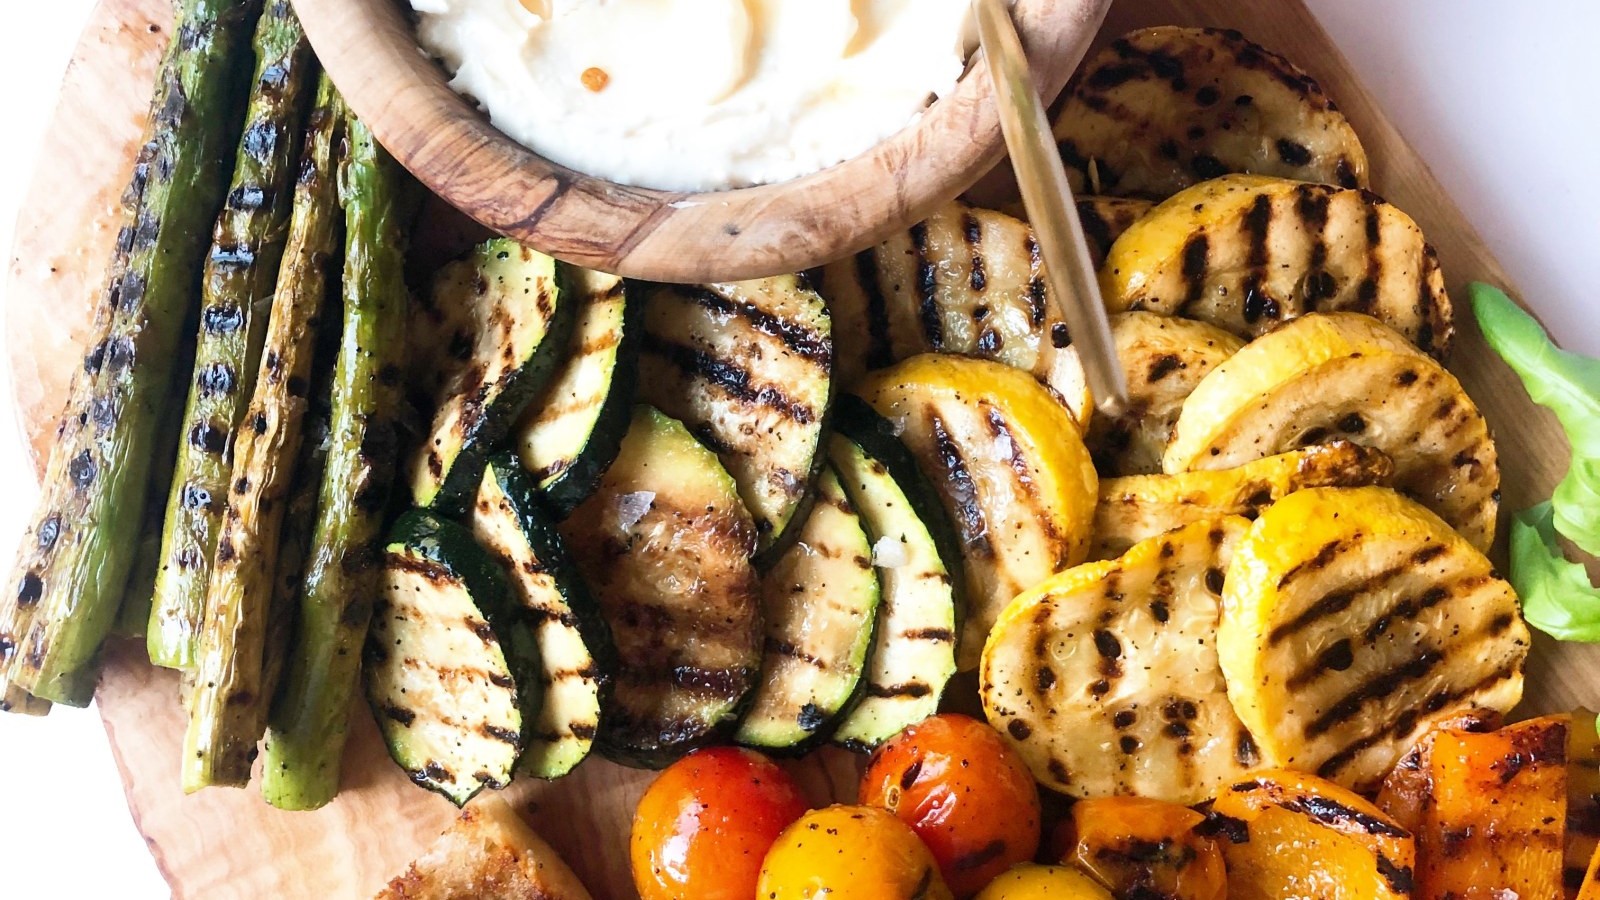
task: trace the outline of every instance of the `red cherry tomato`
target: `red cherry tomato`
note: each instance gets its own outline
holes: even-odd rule
[[[1035,782],[1025,764],[990,725],[964,715],[940,714],[909,727],[880,747],[872,756],[859,788],[859,802],[886,809],[911,826],[929,847],[953,893],[969,897],[1010,866],[1033,859],[1040,840],[1040,802]]]
[[[763,858],[781,831],[805,813],[809,808],[793,779],[770,759],[752,751],[728,746],[695,751],[664,770],[646,791],[635,812],[630,843],[633,880],[643,900],[748,900],[754,898]]]

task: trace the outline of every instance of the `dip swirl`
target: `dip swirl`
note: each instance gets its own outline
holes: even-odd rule
[[[420,43],[452,72],[452,88],[480,103],[498,129],[548,159],[578,171],[621,183],[670,190],[703,191],[782,181],[808,174],[864,152],[917,117],[933,99],[954,89],[974,41],[966,0],[413,0]]]

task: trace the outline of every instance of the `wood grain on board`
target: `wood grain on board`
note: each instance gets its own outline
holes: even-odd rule
[[[446,801],[412,786],[387,758],[364,705],[356,705],[342,793],[328,808],[315,813],[285,813],[266,807],[254,790],[213,789],[185,797],[178,785],[178,754],[183,728],[175,674],[148,668],[136,646],[109,647],[98,701],[134,817],[177,897],[368,897],[450,821],[455,811]],[[116,225],[114,210],[140,135],[150,74],[165,36],[167,0],[104,0],[77,50],[18,228],[9,274],[7,352],[31,442],[43,447],[65,393],[67,375],[86,343],[84,332]],[[1237,27],[1311,71],[1344,109],[1367,144],[1378,191],[1415,217],[1435,246],[1458,304],[1469,279],[1506,283],[1504,274],[1430,173],[1386,119],[1303,5],[1281,0],[1127,0],[1114,7],[1101,41],[1139,25],[1171,23]],[[625,844],[633,805],[652,776],[593,758],[567,779],[552,783],[518,781],[509,794],[539,831],[568,859],[600,900],[632,897]],[[1505,509],[1519,510],[1546,495],[1566,467],[1565,441],[1551,416],[1530,403],[1510,373],[1485,347],[1463,308],[1452,365],[1495,428],[1505,472]],[[1600,649],[1539,640],[1529,665],[1527,712],[1600,704]],[[852,795],[857,761],[834,750],[792,764],[817,802]]]

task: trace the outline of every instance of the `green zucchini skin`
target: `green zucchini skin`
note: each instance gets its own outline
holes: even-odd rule
[[[840,719],[832,736],[834,742],[854,751],[871,750],[906,726],[936,712],[947,684],[956,671],[956,644],[963,601],[960,544],[937,496],[889,425],[861,400],[849,395],[840,398],[830,457],[875,549],[885,540],[899,541],[906,558],[897,566],[879,568],[883,597],[860,700]]]
[[[324,805],[336,793],[348,722],[348,705],[359,676],[359,659],[377,586],[380,533],[396,471],[396,420],[401,382],[407,297],[402,266],[417,195],[408,176],[377,142],[359,117],[348,117],[347,153],[340,166],[339,191],[345,217],[342,330],[333,372],[329,444],[292,642],[293,646],[281,694],[271,717],[266,761],[276,781],[267,796],[284,808],[309,809]]]
[[[469,353],[445,383],[427,439],[411,464],[410,481],[414,503],[454,515],[464,514],[475,496],[488,455],[497,449],[524,410],[556,372],[576,321],[576,305],[560,291],[554,260],[503,237],[482,244],[466,258],[446,266],[435,280],[433,305],[465,304],[471,311],[473,342]]]
[[[578,308],[565,360],[536,400],[532,401],[514,430],[520,461],[535,480],[546,508],[558,519],[564,518],[593,493],[604,473],[616,457],[630,421],[639,378],[639,347],[642,337],[643,304],[640,290],[629,290],[623,279],[558,262],[556,270],[561,293]]]
[[[191,704],[184,759],[184,785],[191,790],[214,784],[246,784],[281,668],[286,610],[274,602],[273,573],[279,561],[279,536],[296,472],[310,387],[317,326],[328,297],[329,267],[337,252],[336,146],[344,132],[345,112],[330,80],[320,80],[287,230],[288,244],[271,302],[270,316],[248,406],[234,439],[231,470],[220,487],[226,496],[204,598],[195,695]]]
[[[97,324],[98,337],[75,378],[48,465],[39,504],[22,543],[11,589],[0,595],[0,665],[5,682],[0,701],[19,700],[23,691],[40,699],[86,703],[76,672],[91,663],[115,621],[130,575],[154,454],[165,443],[157,433],[209,239],[209,229],[223,197],[239,129],[238,115],[249,70],[241,65],[260,4],[251,0],[182,0],[177,5],[172,39],[158,73],[146,148],[141,153],[129,192],[140,198],[121,230]]]
[[[879,576],[873,565],[873,546],[834,469],[827,467],[818,479],[816,500],[796,542],[762,578],[762,599],[765,634],[761,677],[734,737],[738,743],[780,755],[800,755],[827,741],[839,719],[852,708],[866,685],[865,668],[876,630],[882,593]]]
[[[472,517],[472,530],[479,543],[500,562],[514,594],[530,619],[539,648],[540,664],[538,687],[543,696],[538,715],[531,721],[519,771],[544,779],[555,779],[570,772],[589,754],[608,703],[617,661],[609,630],[579,571],[569,558],[553,522],[541,510],[537,488],[516,457],[506,452],[489,459]]]
[[[297,17],[286,3],[268,2],[260,19],[254,41],[256,68],[229,192],[219,217],[201,281],[201,309],[193,374],[183,420],[185,439],[179,444],[166,511],[146,649],[154,665],[185,669],[197,663],[210,572],[229,492],[230,461],[255,377],[287,233],[302,124],[315,89],[315,61]]]
[[[460,806],[485,787],[497,790],[509,784],[537,711],[539,669],[537,640],[494,559],[477,545],[468,529],[426,510],[409,510],[397,520],[383,554],[383,590],[363,652],[368,700],[392,757],[417,785],[440,793]]]
[[[759,582],[750,560],[757,533],[734,482],[715,455],[694,438],[683,424],[648,406],[636,406],[618,458],[606,473],[597,492],[560,525],[563,539],[601,606],[617,650],[620,666],[596,745],[610,759],[630,766],[662,767],[696,747],[725,740],[736,722],[759,674],[761,637]]]
[[[804,275],[784,275],[750,281],[701,285],[652,285],[647,290],[640,398],[685,423],[692,433],[714,451],[735,480],[760,534],[756,566],[763,571],[776,561],[794,540],[814,498],[814,482],[824,463],[834,385],[832,324],[826,304]]]

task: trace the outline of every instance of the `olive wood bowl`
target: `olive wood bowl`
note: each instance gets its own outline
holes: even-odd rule
[[[419,49],[404,0],[294,0],[294,5],[323,64],[355,112],[363,117],[381,143],[428,188],[485,226],[567,262],[636,278],[681,282],[734,280],[802,270],[864,248],[926,216],[934,207],[957,196],[998,162],[1004,150],[991,81],[981,53],[975,54],[956,89],[907,126],[866,153],[813,174],[785,182],[707,193],[667,191],[625,186],[580,173],[540,157],[491,126],[486,115],[448,88],[446,72]],[[1057,96],[1086,52],[1111,0],[1014,0],[1014,16],[1046,102]]]

